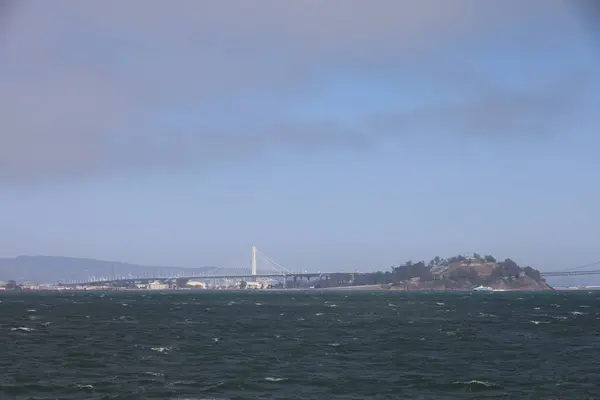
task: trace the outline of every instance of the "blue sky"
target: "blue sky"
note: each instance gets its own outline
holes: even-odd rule
[[[316,270],[385,269],[395,263],[475,251],[507,258],[544,270],[561,269],[600,260],[598,247],[600,140],[596,134],[599,118],[597,39],[571,7],[561,1],[490,2],[455,1],[452,8],[439,1],[332,2],[256,3],[254,11],[235,1],[226,8],[217,2],[153,2],[141,12],[134,2],[75,3],[60,0],[50,13],[41,2],[13,8],[0,51],[6,70],[0,81],[0,241],[0,257],[24,254],[67,255],[143,263],[186,266],[246,262],[252,243],[288,268]]]

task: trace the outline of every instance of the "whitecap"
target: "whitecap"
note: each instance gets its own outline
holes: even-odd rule
[[[478,315],[478,316],[483,317],[494,317],[496,316],[492,314],[488,314],[481,312]]]
[[[158,352],[165,353],[173,349],[170,347],[155,347],[151,348],[152,351],[156,351]]]
[[[266,377],[265,380],[267,381],[274,382],[278,382],[287,380],[287,378],[271,377]]]
[[[160,372],[156,372],[146,371],[148,372],[143,372],[143,374],[159,377],[165,376],[164,375],[164,374]]]
[[[461,382],[463,381],[456,381],[452,383],[456,385],[477,386],[481,387],[492,388],[497,387],[497,385],[493,383],[485,381],[473,380],[469,381]]]
[[[14,327],[9,330],[14,331],[22,331],[29,332],[34,330],[33,328],[23,327]]]

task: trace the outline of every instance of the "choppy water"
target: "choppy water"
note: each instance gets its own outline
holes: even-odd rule
[[[453,399],[457,398],[554,399],[585,399],[600,395],[600,293],[481,293],[477,294],[374,292],[222,292],[154,293],[130,292],[126,293],[0,294],[0,399]]]

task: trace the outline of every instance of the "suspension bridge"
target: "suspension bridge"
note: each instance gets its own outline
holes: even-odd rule
[[[595,262],[582,265],[562,270],[556,271],[542,272],[542,276],[547,277],[558,277],[581,276],[600,275],[600,267],[600,261]]]
[[[164,268],[148,267],[144,271],[130,272],[112,270],[108,276],[92,276],[86,279],[75,279],[60,283],[67,285],[99,285],[115,283],[161,281],[178,279],[195,280],[218,280],[225,279],[255,281],[259,279],[285,279],[290,278],[294,280],[305,278],[309,280],[322,275],[322,272],[294,271],[286,268],[259,250],[256,246],[251,246],[250,263],[248,263],[248,258],[215,267],[191,268]]]
[[[326,278],[335,274],[356,274],[356,272],[339,271],[335,272],[318,272],[291,270],[283,266],[259,250],[256,246],[252,246],[250,257],[247,255],[240,260],[214,267],[192,268],[165,268],[149,267],[142,270],[132,271],[117,270],[113,267],[112,271],[104,276],[93,276],[83,279],[73,279],[60,282],[65,285],[99,285],[119,283],[161,281],[178,279],[191,280],[243,280],[247,281],[268,280],[277,280],[287,282],[288,277],[295,281],[299,279]],[[584,265],[555,271],[541,272],[542,277],[567,277],[600,275],[600,261]]]

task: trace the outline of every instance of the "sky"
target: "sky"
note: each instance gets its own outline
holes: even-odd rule
[[[403,261],[476,252],[516,261],[546,271],[568,268],[600,260],[600,184],[600,139],[596,133],[600,118],[600,32],[594,29],[596,11],[582,3],[553,0],[454,0],[385,0],[193,1],[179,0],[25,1],[7,3],[0,11],[0,256],[59,255],[189,267],[249,262],[252,244],[290,270],[330,271],[386,269]]]

